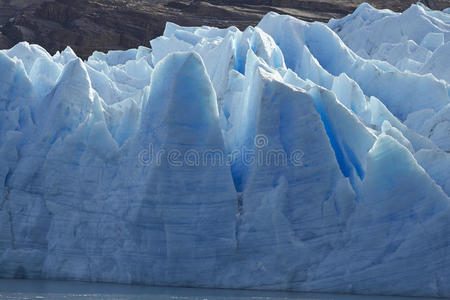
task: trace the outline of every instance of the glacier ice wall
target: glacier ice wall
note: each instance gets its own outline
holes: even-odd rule
[[[84,62],[69,48],[52,56],[41,47],[23,42],[0,54],[0,278],[46,278],[185,286],[263,289],[450,297],[450,163],[449,14],[415,5],[401,14],[362,5],[351,15],[325,24],[307,22],[269,12],[257,26],[241,31],[236,28],[182,27],[168,22],[164,35],[151,41],[151,47],[101,53],[96,52]]]
[[[399,70],[427,76],[430,74],[448,84],[450,80],[450,69],[448,65],[450,60],[450,14],[445,12],[431,10],[419,2],[417,5],[413,5],[403,13],[397,13],[387,10],[378,10],[367,4],[363,4],[352,14],[338,20],[331,19],[327,25],[341,37],[342,41],[360,56],[367,59],[374,59],[387,62]],[[441,115],[445,118],[434,118],[430,115],[428,120],[423,119],[427,110],[423,107],[423,112],[418,111],[411,118],[420,115],[420,122],[411,121],[410,125],[415,126],[415,131],[428,137],[444,150],[449,151],[448,138],[450,128],[448,107],[444,107]],[[394,114],[396,109],[389,107],[390,104],[385,102]],[[426,120],[427,126],[419,127],[418,123],[423,125]]]

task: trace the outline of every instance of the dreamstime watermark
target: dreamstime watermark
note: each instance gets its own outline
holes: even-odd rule
[[[304,154],[299,148],[289,153],[282,149],[268,149],[269,143],[268,136],[259,134],[254,137],[253,146],[248,148],[244,146],[240,149],[235,149],[230,153],[226,153],[221,149],[207,149],[203,150],[193,149],[177,149],[179,148],[154,150],[153,144],[149,144],[148,148],[139,152],[138,157],[138,161],[140,165],[145,167],[152,166],[160,166],[166,163],[170,166],[175,167],[198,167],[209,166],[214,167],[231,166],[237,164],[248,166],[256,165],[261,166],[268,166],[281,167],[290,166],[299,167],[303,166],[303,160]]]

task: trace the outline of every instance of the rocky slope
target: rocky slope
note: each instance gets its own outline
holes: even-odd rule
[[[363,1],[359,0],[210,0],[203,1],[179,0],[173,1],[165,0],[64,0],[0,0],[0,48],[8,48],[20,41],[24,40],[44,46],[51,53],[63,49],[69,44],[80,56],[86,58],[95,50],[106,51],[112,49],[125,49],[142,45],[148,45],[148,41],[162,34],[165,22],[170,21],[183,25],[208,25],[220,27],[235,25],[240,28],[256,24],[266,12],[271,11],[289,14],[308,21],[316,20],[325,21],[333,17],[341,17],[350,13]],[[397,0],[393,1],[371,0],[371,4],[378,8],[389,8],[395,10],[403,10],[416,0]],[[450,5],[448,0],[429,0],[424,3],[434,9],[442,9]]]

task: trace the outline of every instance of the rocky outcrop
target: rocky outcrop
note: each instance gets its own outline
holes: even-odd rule
[[[219,27],[226,27],[234,25],[242,29],[250,25],[255,25],[268,10],[292,15],[304,20],[311,21],[315,20],[326,21],[331,18],[341,17],[352,12],[363,0],[234,0],[81,0],[0,0],[0,48],[8,48],[18,42],[25,40],[43,45],[51,54],[70,45],[81,57],[86,58],[95,50],[105,51],[113,49],[126,49],[140,45],[147,45],[150,40],[162,34],[165,23],[169,21],[186,26],[209,25]],[[416,0],[397,0],[393,1],[371,0],[370,3],[379,8],[389,8],[402,11]],[[449,5],[447,0],[425,0],[426,4],[434,9],[442,9]]]

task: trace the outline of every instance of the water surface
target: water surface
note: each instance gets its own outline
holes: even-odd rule
[[[64,281],[36,280],[22,280],[0,279],[0,299],[7,299],[104,299],[108,300],[123,299],[190,300],[241,300],[245,299],[260,300],[342,300],[346,299],[353,300],[395,300],[412,299],[403,297],[370,296],[331,294],[301,293],[287,292],[276,292],[237,290],[213,289],[185,288],[161,287],[155,287],[135,285],[129,285]],[[426,298],[413,298],[416,299],[428,299]]]

